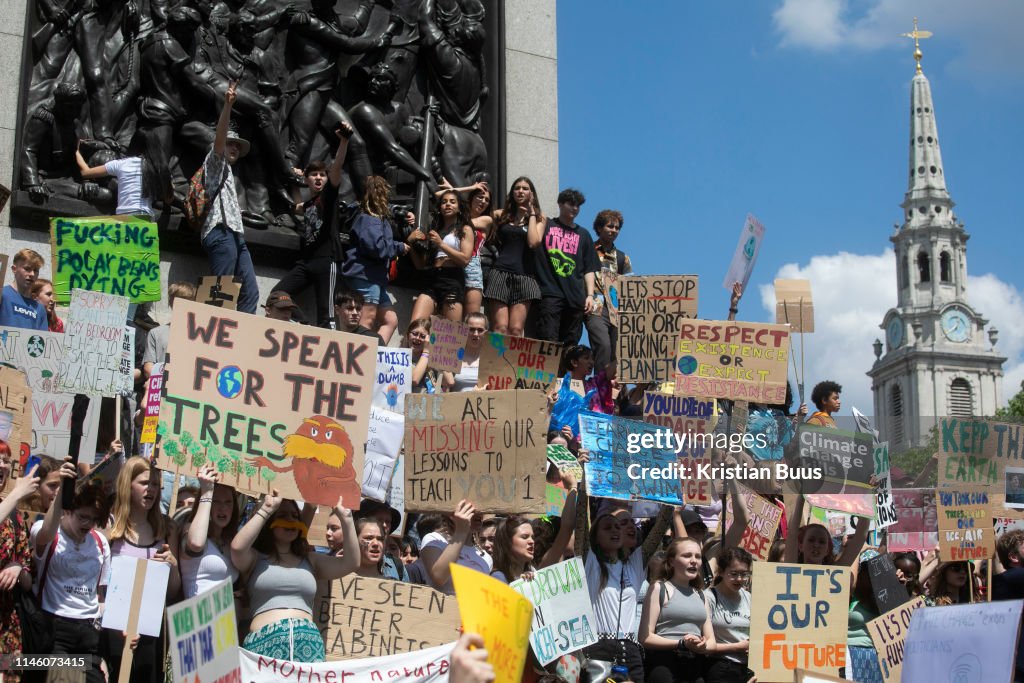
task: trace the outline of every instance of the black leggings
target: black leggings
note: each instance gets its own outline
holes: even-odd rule
[[[647,650],[644,664],[648,683],[702,683],[707,662],[705,656],[682,653],[675,650]]]
[[[287,292],[294,297],[311,286],[314,287],[317,325],[324,328],[335,329],[334,302],[338,271],[336,262],[329,257],[320,256],[309,259],[298,261],[284,278],[273,289]]]

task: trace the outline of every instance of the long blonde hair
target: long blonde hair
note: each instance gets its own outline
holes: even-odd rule
[[[127,460],[120,470],[115,485],[115,500],[112,513],[113,521],[109,535],[109,541],[127,538],[130,531],[138,539],[138,531],[132,526],[130,515],[132,500],[131,491],[132,483],[136,477],[145,472],[152,470],[151,475],[160,477],[159,471],[142,457],[136,456]],[[161,512],[159,499],[147,513],[147,519],[152,529],[155,539],[166,539],[168,525],[166,516]]]

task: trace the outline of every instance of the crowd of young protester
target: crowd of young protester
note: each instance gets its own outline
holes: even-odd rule
[[[449,513],[402,516],[388,505],[366,499],[357,511],[335,506],[327,520],[324,548],[309,545],[313,508],[273,493],[256,502],[221,484],[213,468],[204,468],[191,488],[179,489],[175,509],[163,509],[170,484],[141,456],[131,429],[96,446],[120,464],[110,493],[81,466],[47,456],[7,487],[0,512],[0,655],[22,651],[18,603],[33,594],[54,621],[52,653],[94,655],[87,681],[115,680],[120,670],[125,634],[98,627],[112,558],[123,555],[169,564],[168,604],[197,595],[225,578],[236,586],[239,643],[263,656],[306,662],[323,661],[326,651],[312,605],[327,582],[350,575],[419,583],[452,595],[451,566],[457,563],[510,583],[572,556],[583,559],[599,642],[541,669],[531,657],[523,680],[579,680],[587,660],[624,665],[631,681],[747,682],[752,676],[748,662],[753,556],[737,546],[748,521],[741,505],[728,529],[720,505],[698,510],[664,506],[655,518],[640,523],[623,503],[587,497],[586,483],[550,465],[548,481],[568,491],[561,516],[484,515],[467,499]],[[591,234],[575,222],[585,198],[577,189],[563,190],[549,219],[529,177],[513,180],[502,207],[493,207],[488,182],[437,191],[431,216],[394,215],[386,180],[370,177],[360,206],[349,215],[338,209],[337,190],[350,129],[341,126],[336,157],[304,168],[309,197],[296,207],[304,213],[301,259],[264,302],[265,315],[374,337],[386,345],[400,329],[412,354],[414,392],[472,391],[479,388],[480,344],[488,330],[561,342],[566,346],[558,376],[583,383],[593,411],[636,418],[645,386],[620,386],[615,378],[615,329],[608,312],[607,276],[631,273],[631,260],[614,245],[625,223],[621,212],[598,211]],[[804,498],[797,495],[773,547],[773,561],[852,567],[849,676],[856,681],[881,681],[881,671],[864,625],[879,613],[865,581],[864,563],[886,547],[867,548],[868,523],[846,538],[835,539],[824,525],[804,522]],[[213,147],[203,167],[213,201],[201,234],[215,274],[241,276],[240,312],[256,313],[258,301],[252,262],[244,242],[231,168],[248,144],[228,134],[234,90],[229,87]],[[893,554],[907,591],[934,605],[961,604],[990,592],[995,599],[1024,597],[1024,531],[1010,531],[998,539],[993,586],[984,586],[968,562],[939,562],[935,552]],[[62,332],[50,282],[39,278],[43,257],[24,249],[12,258],[13,286],[5,286],[0,304],[0,325]],[[466,322],[470,335],[460,371],[440,374],[430,367],[429,334],[433,315]],[[133,644],[131,681],[160,681],[167,675],[163,637],[141,636]],[[452,680],[494,680],[478,635],[465,634],[453,656]],[[812,424],[834,427],[841,386],[829,380],[814,387]],[[138,359],[140,384],[167,354],[168,327],[149,330]],[[791,399],[783,406],[751,406],[751,419],[778,419],[784,441],[807,413],[805,405],[791,413]],[[404,271],[415,295],[410,321],[397,318],[388,290],[393,273]],[[587,461],[574,429],[566,427],[547,436]],[[148,213],[153,196],[118,197],[127,212]],[[0,479],[5,485],[17,455],[0,442]],[[195,298],[196,288],[187,282],[168,286],[168,300]],[[144,173],[144,163],[82,170],[91,173]],[[307,286],[314,287],[315,310],[308,316],[294,298]],[[735,287],[729,314],[734,319],[743,290]],[[62,488],[75,489],[65,508]],[[732,406],[721,401],[725,425]],[[586,326],[590,346],[578,344]],[[154,185],[137,182],[139,194]],[[711,535],[706,519],[719,525]]]

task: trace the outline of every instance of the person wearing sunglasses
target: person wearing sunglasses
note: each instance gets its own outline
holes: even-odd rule
[[[479,384],[480,354],[488,329],[487,317],[479,312],[466,315],[465,322],[469,332],[460,371],[456,374],[449,372],[444,373],[443,380],[443,389],[448,392],[463,392],[476,390]]]

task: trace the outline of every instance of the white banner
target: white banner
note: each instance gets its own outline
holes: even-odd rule
[[[259,656],[245,649],[239,649],[242,678],[246,683],[308,683],[312,681],[334,681],[348,683],[377,683],[400,680],[406,683],[445,683],[449,680],[450,656],[456,643],[452,643],[427,649],[383,657],[316,663],[302,663]]]
[[[371,407],[362,484],[362,496],[379,501],[385,501],[389,490],[404,437],[404,415],[391,412],[375,407]]]
[[[389,347],[379,347],[377,353],[376,376],[372,397],[372,406],[403,414],[405,395],[411,390],[412,376],[411,350]]]
[[[597,642],[596,621],[586,579],[583,563],[578,557],[536,571],[533,581],[517,580],[509,585],[534,604],[534,614],[530,637],[531,645],[538,660],[542,666],[565,655]]]

